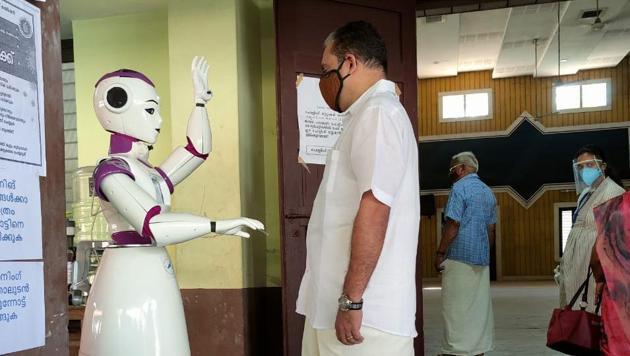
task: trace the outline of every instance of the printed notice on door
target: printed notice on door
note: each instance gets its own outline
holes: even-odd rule
[[[42,232],[39,178],[35,173],[23,171],[0,169],[0,260],[9,260],[42,259]]]
[[[37,347],[43,346],[45,342],[45,320],[44,291],[43,262],[0,262],[0,354],[4,354]]]
[[[0,0],[0,168],[12,168],[32,171],[43,177],[46,173],[45,150],[44,111],[41,46],[41,35],[40,12],[38,8],[24,1],[18,0]]]
[[[343,128],[343,119],[344,115],[331,110],[326,103],[321,95],[319,88],[319,78],[303,77],[299,82],[297,87],[298,99],[298,117],[300,137],[299,148],[299,156],[306,164],[325,164],[328,152],[333,148]]]

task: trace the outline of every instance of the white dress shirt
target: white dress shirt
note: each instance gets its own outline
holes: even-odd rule
[[[416,139],[408,115],[397,97],[394,82],[381,79],[370,88],[347,110],[343,130],[333,149],[328,154],[323,178],[316,197],[307,232],[307,254],[306,269],[300,288],[296,311],[305,316],[314,329],[333,329],[338,308],[337,300],[343,291],[344,280],[349,266],[353,225],[363,193],[371,190],[377,199],[391,208],[383,247],[380,257],[363,296],[363,325],[396,335],[412,337],[418,336],[415,327],[416,297],[415,276],[420,214],[418,156]]]

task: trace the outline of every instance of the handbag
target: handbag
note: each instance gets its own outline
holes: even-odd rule
[[[563,308],[558,308],[554,309],[549,325],[547,335],[547,347],[565,354],[579,356],[601,355],[600,347],[601,329],[601,318],[598,314],[601,303],[601,298],[596,308],[595,313],[586,312],[589,279],[591,275],[590,268],[587,277],[585,281],[578,290],[568,305]],[[582,290],[584,291],[580,310],[572,310]]]

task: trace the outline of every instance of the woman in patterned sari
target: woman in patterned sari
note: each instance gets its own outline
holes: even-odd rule
[[[594,212],[598,233],[595,245],[592,252],[591,265],[597,284],[595,297],[598,302],[601,298],[602,329],[601,350],[603,355],[618,356],[630,355],[630,191],[609,201],[595,208]]]

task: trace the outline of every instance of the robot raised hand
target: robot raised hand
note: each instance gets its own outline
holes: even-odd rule
[[[212,98],[212,92],[208,88],[208,71],[209,67],[207,61],[204,57],[200,57],[196,56],[193,60],[191,68],[193,81],[195,100],[196,103],[205,103]]]

